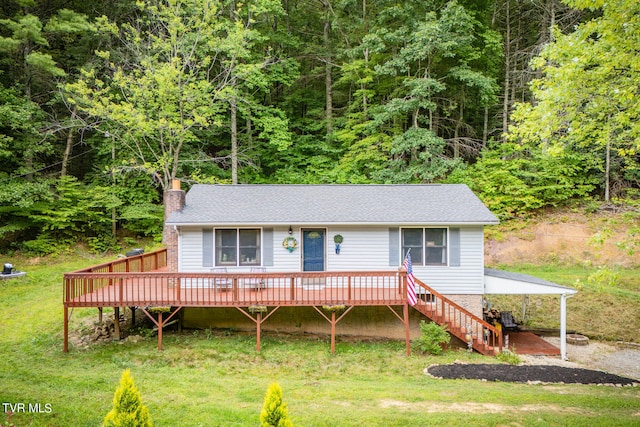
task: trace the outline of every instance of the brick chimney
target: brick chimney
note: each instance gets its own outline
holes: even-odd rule
[[[164,216],[165,224],[163,230],[163,242],[167,249],[167,270],[171,272],[178,272],[178,231],[173,225],[166,225],[166,221],[170,215],[174,212],[182,210],[185,204],[185,193],[181,188],[181,184],[180,180],[173,180],[172,183],[171,189],[164,191]]]

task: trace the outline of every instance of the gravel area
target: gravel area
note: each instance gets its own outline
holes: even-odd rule
[[[583,346],[567,344],[567,361],[563,361],[560,357],[532,356],[520,355],[524,365],[552,365],[576,368],[598,370],[610,373],[640,381],[640,345],[631,345],[599,342],[591,340],[588,345]],[[560,344],[559,337],[544,337],[545,340],[559,348]]]

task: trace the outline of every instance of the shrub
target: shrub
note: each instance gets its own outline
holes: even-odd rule
[[[416,348],[421,352],[436,355],[443,353],[443,344],[448,344],[451,338],[447,330],[447,326],[441,326],[433,322],[429,322],[421,321],[420,324],[421,335],[415,344]]]
[[[104,419],[103,426],[108,427],[151,427],[152,425],[147,407],[142,404],[139,390],[134,384],[129,368],[123,372],[118,388],[115,391],[113,402],[114,406]]]
[[[283,402],[282,395],[282,389],[277,383],[273,383],[269,387],[266,394],[264,404],[260,416],[261,427],[294,427],[288,416],[287,404]]]
[[[519,365],[522,361],[517,354],[513,351],[507,350],[503,350],[502,352],[496,355],[496,359],[504,363],[507,363],[511,365]]]

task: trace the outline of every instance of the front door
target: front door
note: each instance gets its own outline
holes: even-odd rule
[[[303,271],[324,271],[325,267],[325,229],[303,229]]]

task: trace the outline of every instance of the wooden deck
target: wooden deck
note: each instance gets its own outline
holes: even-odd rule
[[[139,306],[226,307],[260,305],[275,306],[366,305],[371,306],[404,304],[403,288],[404,284],[403,277],[398,271],[382,272],[298,273],[170,273],[160,271],[151,273],[70,273],[65,276],[65,304],[69,307],[124,307]]]
[[[402,270],[390,271],[310,272],[256,273],[175,273],[166,271],[166,249],[121,259],[64,275],[64,351],[68,352],[68,325],[70,310],[76,307],[114,307],[117,315],[120,307],[139,307],[158,327],[158,349],[162,347],[162,327],[183,307],[235,307],[256,323],[258,351],[260,347],[260,325],[281,306],[312,306],[331,324],[332,352],[335,345],[335,326],[354,306],[387,306],[405,326],[406,354],[410,354],[408,306],[406,296],[406,272]],[[482,352],[492,352],[501,347],[501,332],[416,279],[422,295],[429,295],[429,303],[421,300],[414,308],[436,322],[447,325],[451,333],[463,339],[472,340],[473,348]],[[158,307],[173,308],[172,314],[163,319],[164,310],[154,310]],[[338,318],[332,307],[344,307]],[[157,318],[152,315],[151,311],[157,311]]]

